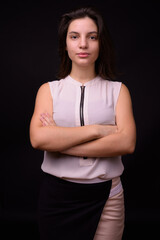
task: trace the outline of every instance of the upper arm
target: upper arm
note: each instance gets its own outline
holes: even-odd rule
[[[50,88],[48,83],[44,83],[39,89],[37,93],[35,104],[34,111],[31,121],[30,126],[30,136],[31,138],[35,130],[36,132],[37,127],[41,127],[42,125],[41,121],[40,120],[40,114],[44,113],[45,112],[50,113],[48,114],[52,115],[53,109],[52,97],[51,95]]]
[[[124,133],[128,139],[132,141],[132,143],[135,143],[136,141],[136,128],[133,113],[131,97],[128,89],[123,83],[122,85],[119,96],[117,101],[116,110],[116,122],[118,129],[118,131]]]

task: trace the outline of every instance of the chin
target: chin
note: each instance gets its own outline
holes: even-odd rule
[[[95,61],[91,62],[92,61],[88,61],[88,59],[81,59],[78,61],[76,61],[76,65],[79,66],[87,67],[92,65],[96,62]]]

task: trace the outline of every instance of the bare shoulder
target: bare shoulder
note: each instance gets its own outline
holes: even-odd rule
[[[52,98],[51,95],[49,84],[50,83],[46,83],[42,84],[39,88],[37,92],[36,100],[37,101],[35,102],[40,101],[43,100],[41,101],[46,100],[44,101],[49,100]]]
[[[129,103],[130,105],[131,103],[131,97],[130,92],[128,88],[125,84],[122,83],[120,92],[117,104],[122,102],[123,103],[125,101]]]
[[[41,85],[38,90],[37,94],[43,94],[51,92],[50,91],[49,87],[49,83],[45,83]]]
[[[123,83],[122,82],[121,89],[120,93],[125,94],[129,94],[130,96],[130,93],[128,87]]]
[[[116,115],[122,115],[122,113],[125,117],[127,113],[132,115],[133,114],[132,103],[130,92],[128,88],[125,84],[122,84],[121,87],[120,93],[118,99],[116,107]]]
[[[38,90],[36,98],[35,107],[35,112],[41,112],[41,113],[46,111],[50,113],[52,113],[52,98],[50,90],[49,83],[46,83],[42,84]]]

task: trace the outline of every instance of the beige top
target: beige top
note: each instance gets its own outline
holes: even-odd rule
[[[83,119],[84,125],[101,124],[115,124],[115,109],[121,86],[121,82],[116,82],[105,80],[98,76],[90,81],[84,84],[85,88],[85,91],[82,96],[82,90],[81,88],[82,84],[69,76],[64,79],[49,82],[50,89],[53,100],[53,116],[54,120],[58,126],[71,127],[81,126]],[[121,175],[124,169],[121,159],[121,156],[106,158],[89,158],[85,159],[81,157],[71,156],[58,153],[45,151],[44,156],[44,160],[42,164],[42,170],[45,172],[70,181],[82,183],[96,183],[112,179]],[[83,104],[82,102],[82,98],[83,96]]]

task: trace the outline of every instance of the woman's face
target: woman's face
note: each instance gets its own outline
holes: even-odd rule
[[[74,64],[78,66],[87,67],[94,64],[98,57],[99,53],[99,49],[98,30],[97,26],[95,23],[91,18],[87,17],[83,18],[82,18],[74,20],[69,24],[66,40],[66,50],[68,51],[68,55],[69,57],[72,61],[72,68]]]

